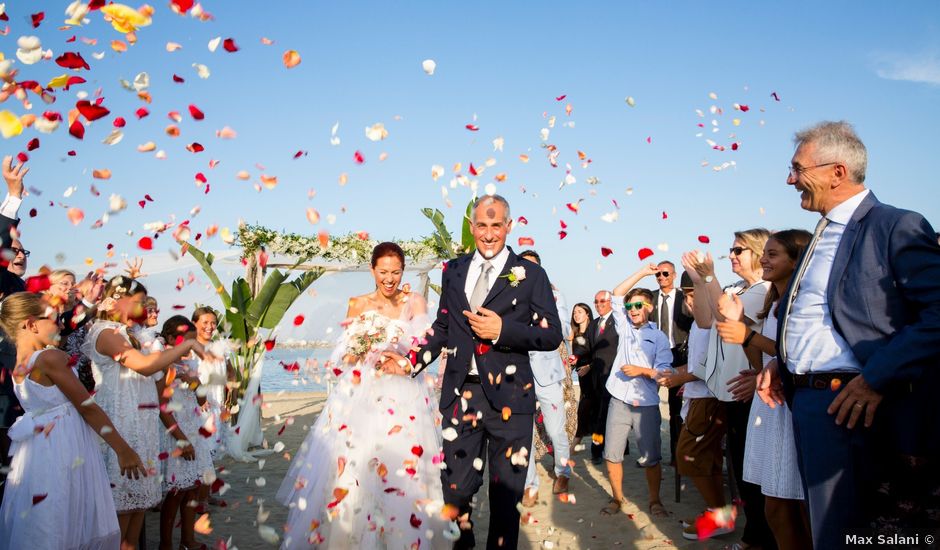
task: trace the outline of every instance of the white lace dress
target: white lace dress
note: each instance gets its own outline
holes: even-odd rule
[[[14,382],[14,391],[25,412],[10,429],[12,462],[5,486],[0,518],[0,549],[71,549],[75,550],[116,549],[120,543],[120,532],[107,474],[98,447],[100,439],[57,386],[44,386],[27,378],[19,383]],[[28,369],[32,366],[41,351],[37,351],[29,358]]]
[[[377,316],[401,329],[402,335],[397,341],[378,346],[355,366],[341,363],[349,342],[348,327],[333,354],[333,366],[343,371],[318,418],[297,453],[277,494],[278,501],[290,508],[282,548],[451,548],[457,525],[440,518],[443,505],[440,476],[442,463],[440,417],[432,397],[431,379],[423,374],[416,377],[380,374],[373,366],[381,351],[392,348],[402,353],[419,340],[429,325],[427,316],[411,317],[407,305],[400,320]]]
[[[112,421],[116,429],[140,457],[149,475],[136,480],[121,476],[116,454],[112,449],[102,443],[101,450],[111,484],[115,507],[119,513],[144,511],[159,503],[162,497],[159,475],[160,434],[162,426],[159,416],[159,403],[154,379],[124,367],[111,357],[103,355],[96,350],[97,339],[104,330],[115,330],[129,341],[126,326],[117,322],[98,320],[90,328],[83,347],[84,354],[92,360],[92,369],[96,384],[94,398]]]
[[[220,460],[225,454],[225,444],[227,424],[221,420],[221,412],[224,407],[227,376],[225,361],[210,361],[198,360],[198,373],[201,383],[206,389],[206,407],[202,413],[203,424],[209,434],[206,438],[213,460]],[[230,355],[231,344],[226,340],[214,340],[205,346],[205,350],[218,357],[226,358]]]

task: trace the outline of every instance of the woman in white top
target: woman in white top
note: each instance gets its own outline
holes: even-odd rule
[[[121,476],[118,458],[113,450],[106,448],[102,449],[121,529],[122,544],[127,548],[135,548],[143,522],[145,511],[162,501],[162,494],[158,476],[161,426],[159,418],[159,402],[154,376],[192,351],[205,356],[204,348],[195,341],[189,341],[170,350],[142,353],[140,341],[128,334],[128,330],[146,321],[144,305],[147,295],[144,286],[129,277],[117,276],[108,281],[105,291],[105,304],[99,309],[98,318],[90,329],[83,347],[86,356],[91,359],[96,385],[95,399],[112,420],[116,428],[139,455],[150,475],[140,479],[128,479]]]
[[[765,519],[763,497],[760,488],[743,480],[743,461],[748,419],[756,384],[756,376],[760,369],[759,359],[751,362],[746,354],[744,346],[723,344],[715,330],[706,359],[706,382],[709,388],[724,405],[727,415],[727,439],[731,460],[730,468],[735,476],[747,519],[741,541],[745,547],[772,547],[774,543],[773,535]],[[714,265],[710,254],[702,256],[696,251],[684,254],[682,260],[686,270],[695,270],[702,278],[701,291],[697,287],[694,314],[696,322],[702,328],[713,327],[715,321],[725,321],[718,309],[719,300],[725,292],[737,295],[744,308],[744,321],[749,328],[759,331],[762,323],[757,314],[762,309],[770,284],[762,280],[760,260],[770,232],[762,227],[733,233],[735,238],[729,250],[729,258],[733,272],[742,280],[723,290],[715,276]]]
[[[765,497],[765,513],[780,550],[808,548],[812,545],[796,451],[791,413],[786,404],[772,408],[756,397],[752,404],[747,431],[743,479],[759,485]],[[749,347],[761,351],[763,367],[776,359],[776,343],[777,317],[780,297],[784,295],[800,256],[812,237],[808,231],[792,229],[775,233],[767,242],[761,261],[764,279],[772,284],[759,318],[764,320],[761,332],[747,328],[741,320],[743,310],[740,300],[732,297],[719,307],[728,321],[717,323],[717,330],[726,344],[740,344],[749,341]]]

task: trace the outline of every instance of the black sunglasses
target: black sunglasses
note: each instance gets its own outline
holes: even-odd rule
[[[665,278],[673,275],[671,274],[673,273],[666,271],[663,271],[655,273],[655,276],[658,278],[662,277]]]
[[[745,250],[749,250],[747,248],[738,246],[740,247],[733,247],[729,249],[729,253],[734,255],[736,256],[740,256]]]
[[[32,253],[28,250],[22,248],[14,247],[10,247],[11,252],[13,252],[14,256],[19,255],[17,254],[21,253],[25,256],[23,257],[27,257]]]

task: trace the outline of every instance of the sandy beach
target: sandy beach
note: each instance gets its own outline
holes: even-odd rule
[[[704,507],[703,501],[695,489],[683,480],[680,486],[680,503],[675,503],[675,474],[673,468],[664,465],[661,498],[671,515],[663,519],[650,517],[646,512],[647,492],[645,477],[641,469],[632,467],[633,460],[625,459],[624,492],[629,502],[620,515],[605,518],[598,513],[610,497],[605,468],[591,465],[589,449],[574,454],[575,467],[570,489],[574,502],[562,502],[551,494],[552,482],[545,467],[551,468],[551,457],[544,458],[539,468],[541,487],[538,505],[527,510],[520,536],[520,548],[602,549],[616,547],[647,549],[676,548],[720,548],[739,540],[743,525],[739,522],[736,533],[703,543],[683,539],[680,519],[695,517]],[[211,533],[196,536],[210,548],[247,549],[276,547],[289,511],[273,498],[292,458],[327,398],[325,393],[283,393],[265,395],[263,418],[264,440],[271,452],[256,463],[244,463],[226,459],[221,462],[219,476],[228,484],[221,498],[227,506],[212,506],[210,512]],[[485,541],[488,518],[485,490],[477,496],[476,535],[478,541]],[[146,527],[148,550],[159,548],[159,513],[148,512]],[[668,457],[668,423],[663,421],[663,457]],[[285,447],[277,453],[272,450],[280,441]],[[173,548],[179,548],[177,528]],[[665,402],[663,398],[663,415],[667,418]]]

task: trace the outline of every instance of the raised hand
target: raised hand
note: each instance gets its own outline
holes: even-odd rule
[[[2,175],[7,184],[9,194],[14,197],[21,198],[23,194],[24,188],[23,180],[29,169],[23,162],[14,167],[12,163],[14,158],[11,156],[4,156],[2,163]]]
[[[725,293],[719,298],[718,305],[718,310],[720,314],[728,320],[741,321],[744,319],[744,306],[739,296],[735,295],[730,295]]]
[[[143,262],[143,258],[134,258],[133,263],[129,260],[125,261],[125,272],[129,278],[136,279],[141,278],[147,276],[141,270]]]
[[[702,278],[696,270],[695,266],[698,262],[700,253],[697,249],[689,252],[685,252],[681,257],[681,262],[686,272],[692,280],[693,284],[698,284],[702,282]]]

